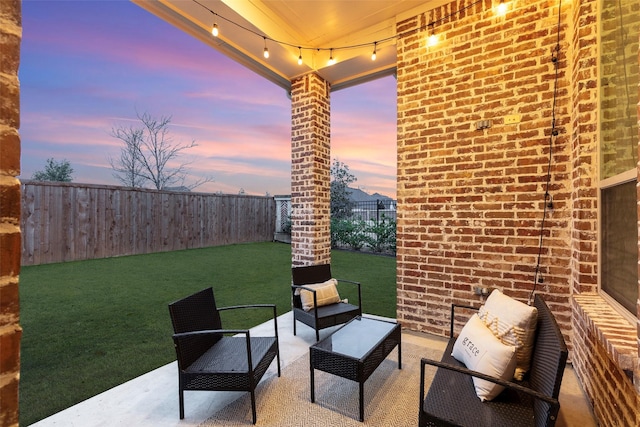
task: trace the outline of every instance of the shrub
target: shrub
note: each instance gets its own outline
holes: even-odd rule
[[[356,250],[360,250],[365,244],[363,236],[365,232],[365,223],[361,220],[355,221],[347,219],[339,219],[331,218],[331,244],[333,248],[347,245]]]
[[[332,248],[337,248],[347,246],[355,250],[360,250],[365,247],[369,247],[372,251],[380,253],[389,251],[395,253],[396,249],[396,222],[393,218],[389,218],[382,215],[381,221],[365,221],[362,219],[331,219],[331,244]]]
[[[383,214],[381,219],[377,222],[374,222],[368,226],[364,238],[366,244],[375,252],[383,252],[388,250],[394,252],[396,249],[396,222],[393,218],[388,218]]]
[[[346,242],[352,249],[357,250],[361,250],[366,243],[367,224],[363,219],[357,220],[349,221],[351,225],[348,229],[348,231],[346,234]]]
[[[337,248],[346,244],[346,236],[348,232],[348,229],[351,225],[350,221],[343,219],[338,219],[331,216],[331,248]]]

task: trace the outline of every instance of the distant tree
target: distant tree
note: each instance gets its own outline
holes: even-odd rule
[[[120,127],[112,128],[111,136],[121,140],[125,145],[121,150],[120,159],[109,158],[110,163],[117,179],[127,186],[138,187],[148,184],[157,189],[164,189],[175,184],[186,187],[190,190],[214,179],[211,178],[202,178],[190,184],[185,184],[189,171],[188,167],[192,162],[183,162],[171,167],[169,163],[175,163],[176,159],[186,150],[197,146],[194,140],[188,144],[180,144],[174,143],[169,135],[170,116],[161,116],[158,120],[147,113],[140,115],[138,112],[137,116],[141,123],[142,127]]]
[[[335,219],[342,219],[349,216],[354,205],[353,201],[350,198],[349,184],[354,183],[357,179],[354,175],[350,173],[348,165],[345,164],[335,159],[330,170],[331,179],[330,186],[330,195],[331,199],[330,203],[331,217]]]
[[[125,186],[137,188],[143,186],[146,180],[142,175],[143,165],[139,158],[144,132],[142,129],[127,128],[120,128],[112,132],[112,136],[116,137],[122,141],[125,145],[120,152],[120,157],[116,160],[110,157],[109,162],[114,172],[113,176]]]
[[[38,181],[71,182],[74,170],[71,166],[69,161],[65,159],[59,162],[56,161],[52,158],[47,159],[44,171],[38,171],[33,174],[32,179]]]

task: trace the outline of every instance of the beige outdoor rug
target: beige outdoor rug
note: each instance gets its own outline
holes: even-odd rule
[[[368,426],[383,427],[404,426],[414,426],[418,424],[418,409],[420,373],[420,357],[440,359],[441,351],[418,346],[413,344],[402,343],[402,369],[398,370],[396,347],[364,384],[365,419],[363,423],[358,420],[359,414],[358,383],[315,370],[315,403],[310,402],[310,382],[309,357],[307,353],[283,369],[281,377],[273,376],[262,380],[256,390],[257,426],[281,427]],[[202,426],[243,426],[252,425],[251,408],[249,393],[244,393],[239,398],[211,416]],[[427,384],[432,380],[428,375]],[[432,373],[427,369],[427,375]]]

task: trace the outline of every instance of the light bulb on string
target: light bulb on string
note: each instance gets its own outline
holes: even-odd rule
[[[303,60],[301,52],[301,47],[299,47],[298,46],[299,50],[298,65],[302,65],[303,64]]]
[[[269,57],[269,51],[266,44],[266,37],[264,37],[264,41],[265,45],[263,54],[265,59],[268,59]]]
[[[376,60],[377,54],[377,42],[374,42],[374,47],[373,52],[371,56],[371,60],[374,61]]]
[[[500,1],[497,7],[497,13],[499,16],[503,16],[506,14],[508,7],[504,0],[500,0]]]
[[[218,28],[217,23],[214,23],[211,32],[214,37],[218,37],[219,33],[219,29]]]
[[[330,51],[330,57],[328,63],[328,65],[334,65],[335,63],[335,59],[333,57],[333,48],[331,48]]]
[[[438,42],[438,37],[435,33],[435,24],[430,24],[430,25],[432,29],[430,36],[428,37],[427,44],[430,47],[435,46]]]

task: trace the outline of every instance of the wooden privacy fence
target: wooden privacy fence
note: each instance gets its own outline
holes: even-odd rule
[[[221,195],[206,193],[162,191],[111,186],[49,182],[23,182],[22,187],[22,265],[31,265],[178,250],[248,242],[273,241],[276,213],[275,202],[272,197],[236,195]]]

